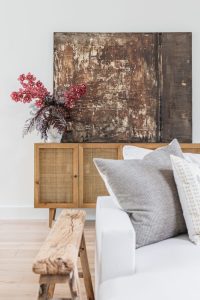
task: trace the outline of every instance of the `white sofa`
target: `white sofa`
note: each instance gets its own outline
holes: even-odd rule
[[[112,198],[108,197],[98,197],[97,203],[96,220],[96,297],[97,300],[196,300],[200,300],[200,247],[196,246],[189,241],[187,235],[183,235],[173,238],[135,250],[135,232],[127,214],[123,212]]]

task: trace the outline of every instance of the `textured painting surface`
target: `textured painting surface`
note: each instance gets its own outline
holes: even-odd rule
[[[191,33],[54,33],[54,95],[62,101],[63,93],[69,85],[83,83],[87,84],[87,94],[83,99],[79,100],[72,114],[73,120],[71,124],[74,142],[153,142],[168,141],[175,137],[184,142],[190,142],[192,135],[191,117],[192,113],[192,87],[191,72],[192,58]]]

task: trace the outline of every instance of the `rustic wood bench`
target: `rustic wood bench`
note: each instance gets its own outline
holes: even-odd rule
[[[83,277],[85,285],[87,298],[89,300],[94,300],[94,296],[91,278],[88,261],[85,242],[84,234],[85,212],[80,210],[65,209],[61,213],[47,237],[33,263],[33,272],[40,275],[39,282],[40,286],[39,291],[38,300],[46,300],[53,299],[55,284],[60,283],[68,283],[71,296],[71,299],[81,300],[80,282],[79,278]],[[82,268],[82,272],[78,272],[78,257],[80,257]],[[67,298],[62,298],[62,300],[67,300]]]

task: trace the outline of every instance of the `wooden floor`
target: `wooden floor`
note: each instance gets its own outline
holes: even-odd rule
[[[39,221],[0,221],[0,300],[36,300],[38,291],[38,276],[32,272],[32,261],[49,231],[47,222]],[[94,222],[86,222],[85,233],[90,268],[94,282],[94,253],[95,237]],[[55,297],[69,297],[68,287],[64,285],[57,285],[55,292]],[[83,299],[86,300],[83,282],[82,284],[82,292],[84,295]]]

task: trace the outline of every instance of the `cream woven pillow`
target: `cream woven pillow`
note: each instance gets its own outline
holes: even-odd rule
[[[200,170],[199,166],[193,163],[187,161],[179,157],[171,155],[170,157],[172,164],[174,176],[177,187],[182,208],[190,240],[196,244],[200,246]]]

